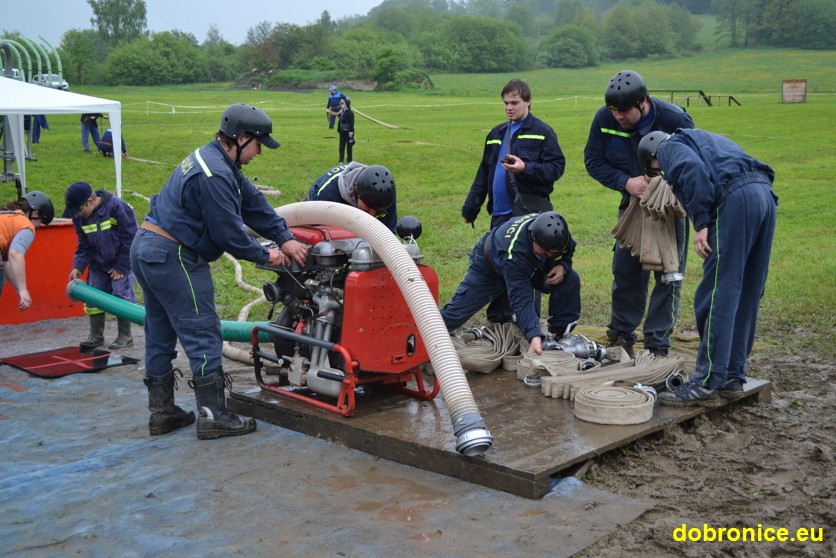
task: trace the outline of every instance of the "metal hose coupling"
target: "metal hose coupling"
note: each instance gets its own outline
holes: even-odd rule
[[[673,371],[665,380],[665,384],[668,391],[673,391],[677,387],[685,383],[685,377],[681,371]]]
[[[484,454],[491,446],[493,442],[493,438],[481,416],[475,413],[469,413],[460,417],[458,421],[454,424],[454,433],[456,437],[456,451],[467,456],[478,456]]]
[[[632,387],[643,391],[647,393],[652,399],[655,402],[657,398],[657,393],[655,389],[651,386],[646,385],[639,383],[635,383]]]

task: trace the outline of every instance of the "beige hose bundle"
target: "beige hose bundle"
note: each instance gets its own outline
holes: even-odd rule
[[[563,376],[580,373],[580,361],[574,354],[560,350],[546,350],[542,356],[535,353],[527,353],[517,362],[517,379],[524,381],[526,377],[536,375],[541,377],[554,376]]]
[[[450,337],[461,362],[461,366],[465,370],[483,373],[489,373],[501,368],[511,371],[519,359],[520,351],[521,334],[512,322],[502,324],[494,324],[480,329],[481,337],[477,339],[464,339],[454,336]]]
[[[621,248],[630,250],[631,254],[639,258],[645,270],[675,273],[679,268],[679,256],[676,243],[675,218],[685,218],[686,213],[676,198],[667,182],[661,177],[653,177],[650,182],[642,198],[631,197],[629,205],[612,231],[612,236],[617,239]]]
[[[613,424],[620,425],[639,424],[652,419],[655,397],[650,393],[641,389],[630,387],[600,386],[588,386],[579,389],[574,401],[574,414],[576,418],[589,422],[600,424]]]
[[[632,385],[638,383],[660,389],[665,386],[666,380],[674,374],[686,379],[693,374],[695,367],[695,359],[677,356],[657,357],[645,349],[637,352],[635,360],[594,369],[586,372],[566,375],[541,377],[541,391],[549,398],[574,400],[577,392],[580,388],[591,386],[619,385],[623,384]]]

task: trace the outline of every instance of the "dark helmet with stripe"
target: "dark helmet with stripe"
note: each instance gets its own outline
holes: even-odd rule
[[[571,241],[571,236],[569,231],[567,222],[562,215],[554,211],[547,211],[537,216],[531,224],[529,229],[533,239],[540,247],[549,252],[565,253],[568,249]]]
[[[605,103],[608,109],[619,111],[626,111],[633,107],[639,107],[642,100],[648,95],[648,91],[645,82],[639,74],[630,70],[625,70],[617,73],[613,76],[608,85],[605,92]]]
[[[31,209],[40,211],[41,224],[48,225],[53,219],[55,214],[54,207],[50,199],[44,192],[38,191],[30,191],[22,197],[27,201]]]
[[[281,145],[269,135],[273,132],[272,122],[269,116],[261,110],[250,105],[240,103],[229,106],[224,112],[220,124],[219,131],[228,137],[234,139],[243,133],[248,133],[260,141],[263,146],[272,149],[277,149]]]
[[[379,211],[385,210],[392,205],[395,199],[395,184],[393,176],[389,169],[380,165],[371,165],[364,169],[355,182],[355,186],[357,190],[358,199],[362,200],[365,205],[372,209]]]
[[[655,158],[660,144],[669,139],[670,135],[664,132],[658,131],[653,131],[642,138],[637,149],[637,155],[643,171],[647,176],[651,176],[651,160]]]

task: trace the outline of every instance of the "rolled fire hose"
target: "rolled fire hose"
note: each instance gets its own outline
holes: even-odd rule
[[[126,319],[138,325],[144,325],[145,315],[145,308],[141,306],[103,292],[88,285],[82,281],[77,279],[70,281],[67,287],[67,295],[71,300],[83,302],[90,306],[95,307],[120,318]],[[250,322],[221,320],[222,339],[229,341],[244,342],[251,342],[253,328],[257,325],[263,325],[267,322]],[[259,339],[267,343],[272,342],[266,332],[259,332]]]
[[[503,324],[495,324],[480,329],[480,338],[468,340],[466,332],[462,339],[455,336],[451,338],[463,368],[466,370],[483,373],[489,373],[501,368],[506,369],[506,362],[513,361],[515,365],[520,357],[519,353],[521,336],[515,329],[514,324],[508,322]]]
[[[679,255],[676,243],[675,219],[685,217],[686,213],[676,198],[667,182],[661,177],[654,177],[650,182],[642,198],[631,197],[629,204],[611,233],[618,241],[621,248],[630,250],[631,255],[639,258],[644,270],[661,271],[668,273],[677,273],[679,269]]]
[[[449,411],[456,441],[456,451],[468,456],[483,455],[493,443],[493,438],[480,414],[450,336],[442,319],[435,301],[424,279],[413,260],[399,240],[379,220],[356,208],[343,204],[319,201],[310,201],[290,204],[276,208],[276,213],[285,219],[289,226],[309,224],[322,224],[340,227],[364,239],[381,258],[397,283],[414,318],[420,334],[429,354],[442,396]]]
[[[574,401],[574,413],[575,417],[585,421],[599,424],[622,425],[639,424],[652,419],[655,400],[655,396],[650,392],[644,389],[633,387],[599,386],[588,386],[580,389],[577,394]]]

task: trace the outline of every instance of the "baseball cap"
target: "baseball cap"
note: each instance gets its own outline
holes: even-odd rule
[[[80,208],[93,194],[93,189],[87,182],[77,182],[68,187],[65,193],[65,203],[66,207],[62,216],[65,218],[71,218],[78,214]]]
[[[333,84],[329,86],[329,90],[336,90],[336,86]]]

